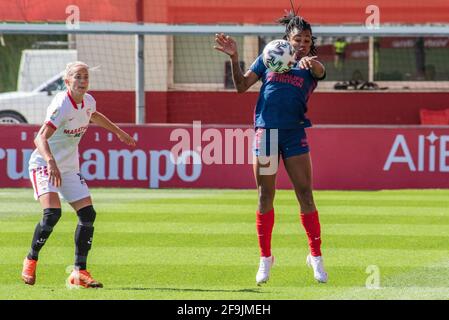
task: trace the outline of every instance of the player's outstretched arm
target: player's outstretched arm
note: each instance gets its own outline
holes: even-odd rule
[[[133,137],[132,137],[116,125],[105,116],[99,112],[97,111],[92,114],[91,119],[92,122],[102,127],[115,134],[116,134],[120,141],[121,141],[131,146],[135,146],[136,142]]]
[[[325,69],[324,65],[317,60],[316,61],[317,56],[306,56],[308,57],[303,57],[299,62],[299,67],[302,69],[310,69],[314,77],[319,79],[325,76]]]
[[[238,93],[242,93],[247,91],[252,85],[258,81],[259,77],[253,72],[249,71],[244,75],[239,64],[237,45],[234,39],[228,35],[221,33],[215,35],[215,40],[216,44],[213,48],[226,54],[230,57],[232,70],[232,74],[233,80]]]
[[[49,181],[55,186],[57,187],[61,186],[61,175],[53,155],[51,151],[48,143],[48,139],[53,135],[56,130],[50,126],[46,124],[44,124],[39,131],[34,141],[35,145],[40,153],[47,163],[47,172],[49,177]]]

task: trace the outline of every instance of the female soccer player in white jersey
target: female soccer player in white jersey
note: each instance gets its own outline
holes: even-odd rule
[[[217,34],[215,39],[216,43],[215,49],[230,55],[234,82],[238,92],[244,92],[258,81],[263,81],[255,110],[255,130],[254,153],[257,160],[254,165],[254,170],[259,196],[259,202],[256,217],[256,223],[261,257],[256,279],[257,285],[268,281],[274,258],[271,253],[271,237],[274,224],[274,202],[276,179],[276,171],[269,173],[266,167],[273,165],[274,160],[277,164],[278,157],[282,156],[285,167],[294,187],[296,195],[300,205],[300,218],[308,237],[310,252],[306,260],[308,265],[313,268],[315,279],[320,282],[327,282],[328,276],[324,269],[323,261],[321,253],[321,232],[317,209],[314,202],[312,190],[312,175],[311,162],[305,128],[310,127],[312,122],[306,117],[308,99],[316,87],[318,81],[325,78],[325,68],[316,58],[316,50],[310,24],[301,17],[292,12],[278,21],[285,26],[285,34],[284,39],[289,41],[295,51],[297,63],[289,72],[280,75],[269,70],[264,64],[261,55],[257,58],[245,74],[240,69],[236,42],[229,36],[222,34]],[[277,152],[262,154],[261,149],[263,143],[268,142],[271,136],[270,132],[278,132],[276,147]],[[263,156],[271,156],[272,161],[268,164],[261,160]]]
[[[80,173],[78,154],[78,145],[90,122],[94,123],[114,133],[123,142],[131,146],[135,146],[134,139],[118,127],[102,114],[96,110],[96,102],[92,96],[87,93],[89,82],[89,66],[83,62],[77,61],[68,64],[65,71],[64,78],[67,90],[56,95],[48,108],[45,122],[39,131],[34,141],[37,148],[32,153],[29,163],[30,176],[36,197],[43,209],[43,216],[40,222],[36,225],[30,251],[23,263],[22,278],[26,284],[33,285],[36,280],[36,269],[39,252],[47,240],[61,216],[61,205],[59,195],[68,202],[76,212],[78,217],[78,222],[75,233],[75,259],[74,268],[67,281],[72,285],[93,288],[103,287],[101,283],[92,278],[86,267],[88,253],[91,247],[94,230],[93,224],[96,216],[87,184]]]

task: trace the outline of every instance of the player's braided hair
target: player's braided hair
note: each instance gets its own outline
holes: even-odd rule
[[[312,29],[310,24],[300,16],[297,16],[291,9],[287,14],[278,20],[278,23],[285,25],[285,34],[283,38],[286,40],[288,40],[290,34],[296,29],[300,31],[309,30],[312,34]],[[312,42],[310,51],[309,55],[317,55],[317,50],[315,44],[316,37],[312,36]]]

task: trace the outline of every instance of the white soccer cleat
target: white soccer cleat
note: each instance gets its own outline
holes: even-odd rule
[[[314,277],[318,282],[322,283],[326,283],[328,279],[328,275],[324,269],[323,257],[319,256],[315,257],[309,254],[307,257],[306,262],[308,266],[313,268],[314,276]]]
[[[268,257],[260,257],[260,262],[258,271],[256,275],[256,281],[257,285],[260,285],[267,282],[269,280],[271,267],[274,263],[274,258],[275,257],[272,256]]]

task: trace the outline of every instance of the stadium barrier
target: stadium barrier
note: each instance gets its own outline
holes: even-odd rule
[[[132,149],[120,142],[115,136],[96,126],[91,126],[83,138],[80,147],[81,172],[91,187],[186,188],[255,188],[252,170],[251,139],[253,131],[250,127],[234,126],[203,126],[197,123],[193,125],[123,125],[124,129],[137,139],[138,146]],[[312,153],[315,189],[365,190],[407,188],[449,188],[449,128],[445,126],[317,126],[308,130],[308,138]],[[0,137],[0,187],[31,187],[28,175],[27,164],[33,148],[33,138],[40,127],[32,125],[3,125]],[[279,188],[292,188],[282,164],[277,182]],[[173,153],[180,157],[172,157]]]
[[[449,97],[449,92],[356,92],[352,91],[342,92],[325,92],[317,90],[311,97],[308,103],[308,114],[315,124],[338,124],[345,125],[349,124],[366,125],[415,125],[422,124],[420,120],[420,109],[425,108],[440,110],[447,108]],[[243,95],[233,92],[212,92],[171,91],[167,92],[146,92],[146,105],[147,122],[172,123],[190,123],[196,119],[201,119],[203,123],[214,124],[234,124],[251,123],[254,116],[254,109],[259,92],[249,92]],[[133,123],[135,118],[134,93],[130,91],[126,92],[114,91],[91,91],[97,102],[98,110],[109,117],[112,121]]]
[[[420,112],[420,118],[421,124],[426,125],[449,125],[449,109],[436,110],[428,109],[421,109]]]

